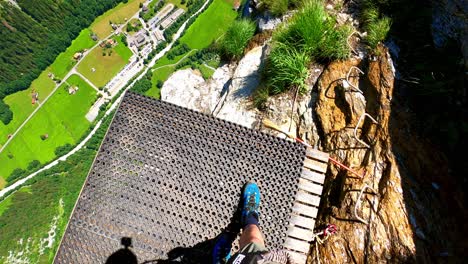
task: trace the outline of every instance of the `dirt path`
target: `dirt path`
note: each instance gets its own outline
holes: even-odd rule
[[[159,67],[154,68],[150,71],[154,72],[154,71],[162,68],[167,67],[175,66],[182,62],[186,57],[190,56],[193,51],[198,51],[198,49],[193,49],[191,50],[184,56],[175,63],[161,66]]]
[[[216,71],[216,68],[213,67],[205,63],[203,63],[203,65],[210,69],[214,71]]]

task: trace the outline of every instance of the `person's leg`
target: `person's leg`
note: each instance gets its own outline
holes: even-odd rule
[[[246,226],[243,230],[240,238],[239,243],[240,248],[243,248],[250,243],[256,243],[264,247],[264,240],[261,232],[258,226],[254,224],[251,224]]]
[[[264,240],[259,227],[259,217],[260,195],[260,191],[257,184],[249,182],[244,187],[242,194],[242,203],[240,224],[241,224],[242,231],[239,243],[240,251],[235,254],[229,259],[228,264],[239,263],[248,255],[250,259],[254,258],[258,255],[267,252],[267,250],[264,245]]]
[[[243,194],[243,204],[241,224],[243,229],[240,239],[240,248],[242,248],[248,244],[253,242],[258,244],[264,246],[264,242],[263,237],[259,228],[259,223],[258,221],[259,217],[260,195],[260,191],[256,183],[247,183],[244,189]]]

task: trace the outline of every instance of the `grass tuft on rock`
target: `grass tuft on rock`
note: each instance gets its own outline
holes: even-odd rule
[[[260,11],[267,10],[274,16],[279,17],[283,15],[290,9],[296,9],[302,2],[302,0],[260,0],[259,3]]]
[[[239,58],[243,55],[245,47],[246,47],[249,41],[253,36],[255,32],[255,25],[251,20],[244,19],[234,21],[232,25],[228,29],[226,33],[220,43],[220,49],[222,54],[230,59],[235,58],[233,59]]]
[[[299,89],[300,93],[306,91],[305,81],[308,75],[308,68],[309,64],[312,60],[323,62],[339,59],[346,59],[349,55],[349,48],[347,42],[347,37],[351,31],[349,27],[339,27],[336,22],[326,11],[322,1],[318,0],[308,0],[303,3],[303,7],[296,12],[289,22],[277,30],[274,35],[272,49],[268,59],[265,73],[270,93],[275,94],[285,91],[293,87]]]
[[[348,58],[350,53],[350,49],[347,40],[348,36],[353,32],[353,28],[350,26],[343,26],[341,27],[337,27],[332,30],[328,29],[327,36],[323,40],[321,44],[320,51],[319,56],[318,54],[319,59],[324,60],[340,60]]]
[[[366,40],[370,47],[374,49],[376,48],[379,43],[384,41],[386,38],[391,26],[391,19],[387,17],[382,17],[384,18],[378,19],[370,23],[366,26],[367,36]]]
[[[267,69],[267,75],[270,76],[267,83],[271,88],[270,93],[277,94],[283,92],[287,87],[292,86],[298,87],[301,92],[305,91],[305,81],[308,75],[308,65],[310,61],[310,58],[305,50],[299,50],[293,49],[286,45],[279,42],[271,51],[269,59],[269,66]]]
[[[289,4],[289,0],[261,0],[260,2],[265,9],[269,10],[272,15],[275,16],[280,16],[284,14],[288,9]]]
[[[363,2],[362,11],[360,17],[364,24],[364,28],[367,33],[366,42],[371,48],[375,50],[378,44],[386,39],[387,35],[390,30],[391,26],[391,19],[387,17],[381,15],[377,6],[372,0],[367,0]]]

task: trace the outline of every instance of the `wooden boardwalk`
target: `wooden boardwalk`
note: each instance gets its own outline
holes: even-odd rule
[[[310,247],[310,243],[314,238],[314,232],[315,222],[321,197],[325,175],[328,165],[329,154],[307,147],[303,170],[298,185],[298,189],[292,211],[287,237],[283,246],[294,258],[299,263],[306,263],[307,257]]]

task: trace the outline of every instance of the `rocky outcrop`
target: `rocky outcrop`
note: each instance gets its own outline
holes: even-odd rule
[[[220,95],[224,87],[229,80],[232,71],[228,65],[225,65],[217,69],[210,80],[205,81],[201,75],[197,70],[188,69],[176,71],[164,84],[161,90],[161,100],[166,101],[181,106],[204,113],[211,114],[218,103]]]
[[[282,19],[280,18],[274,17],[270,14],[267,12],[262,13],[257,19],[258,29],[261,33],[262,32],[266,30],[274,30],[282,21]]]
[[[252,105],[250,97],[259,84],[260,82],[260,72],[263,65],[265,45],[251,49],[240,61],[232,77],[231,82],[226,93],[222,95],[220,103],[214,112],[214,116],[223,119],[242,125],[249,127],[254,127],[258,118],[257,117],[258,112]]]
[[[198,90],[198,86],[205,81],[204,80],[201,75],[190,69],[182,70],[176,72],[166,81],[161,90],[161,100],[165,101],[181,106],[196,110],[201,110],[201,106],[199,105],[198,100],[202,95],[202,91]]]
[[[262,118],[266,118],[272,121],[281,128],[281,130],[291,133],[304,140],[313,146],[317,146],[319,143],[319,138],[317,128],[314,121],[315,117],[313,109],[316,102],[317,94],[311,91],[317,79],[323,71],[323,66],[316,64],[310,66],[309,77],[307,80],[307,91],[303,94],[298,94],[294,88],[289,92],[269,97],[266,104],[266,108],[261,115]],[[262,131],[282,138],[286,138],[285,134],[266,128],[262,128]]]
[[[258,112],[252,105],[250,98],[252,93],[258,85],[260,81],[260,71],[263,64],[264,57],[265,45],[254,48],[245,54],[238,64],[225,65],[217,69],[211,78],[206,81],[195,71],[188,69],[175,72],[165,83],[161,90],[161,99],[166,101],[204,113],[211,114],[216,117],[248,127],[253,128],[258,124]]]
[[[331,63],[317,81],[318,98],[315,110],[316,112],[322,149],[360,173],[361,178],[330,164],[324,189],[318,225],[330,223],[337,225],[339,229],[338,234],[329,238],[324,245],[318,245],[318,254],[314,254],[309,260],[320,258],[322,263],[397,263],[408,262],[429,263],[442,256],[453,254],[452,240],[455,236],[450,230],[451,218],[443,219],[442,215],[450,215],[439,198],[433,193],[439,191],[439,184],[433,184],[435,177],[448,174],[448,168],[442,156],[435,155],[429,144],[411,133],[408,119],[401,115],[402,109],[392,101],[393,94],[394,76],[391,59],[386,49],[380,48],[381,56],[368,62],[352,59],[348,61]],[[350,78],[353,85],[359,87],[364,93],[351,90],[345,78],[352,65],[365,69],[365,74],[359,78]],[[358,121],[365,112],[375,119],[376,123],[366,116],[362,123]],[[357,125],[357,139],[354,135],[354,129]]]

